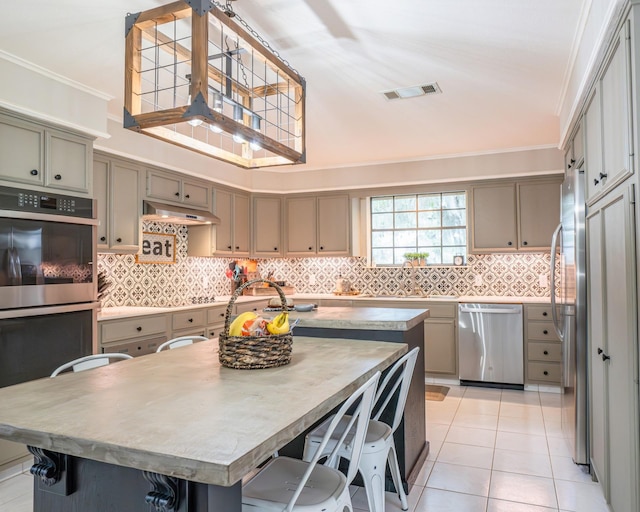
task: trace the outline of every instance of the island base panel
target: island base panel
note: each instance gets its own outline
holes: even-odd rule
[[[424,370],[424,356],[418,355],[408,395],[402,422],[394,434],[394,437],[403,485],[406,491],[412,486],[429,453],[429,444],[426,440],[426,412]],[[296,327],[296,335],[312,337],[355,339],[374,341],[388,341],[408,344],[409,351],[416,347],[420,348],[421,354],[424,350],[424,322],[420,323],[408,330],[403,331],[355,329],[334,329],[328,328]],[[306,433],[316,427],[314,425],[279,452],[284,455],[301,458]],[[381,416],[381,420],[389,424],[394,420],[392,414],[395,398],[389,405],[386,412]],[[394,491],[394,485],[387,467],[385,486],[386,491]],[[361,485],[359,474],[353,484]]]
[[[67,479],[71,488],[70,494],[65,496],[52,492],[39,478],[34,478],[34,512],[61,512],[80,511],[103,512],[148,512],[154,509],[145,500],[148,493],[153,490],[153,486],[144,476],[143,471],[82,458],[68,456],[63,478]],[[178,504],[174,512],[241,512],[241,481],[230,487],[224,487],[177,479],[178,489]]]

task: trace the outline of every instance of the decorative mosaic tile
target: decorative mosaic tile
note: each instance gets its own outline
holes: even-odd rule
[[[526,253],[522,254],[501,254],[469,255],[465,267],[439,266],[412,269],[406,268],[367,267],[366,259],[358,257],[334,258],[281,258],[258,260],[258,271],[264,276],[273,271],[273,280],[284,281],[301,293],[333,293],[337,279],[341,276],[351,281],[353,287],[363,293],[393,295],[412,292],[413,284],[427,294],[478,296],[487,295],[504,295],[548,297],[550,289],[539,285],[542,274],[549,283],[550,253]],[[103,306],[180,306],[209,300],[213,297],[231,295],[231,282],[224,274],[232,258],[187,257],[188,227],[146,221],[143,226],[144,231],[176,235],[176,263],[171,265],[163,264],[137,264],[134,255],[98,254],[98,270],[104,270],[112,285],[103,301]],[[475,286],[476,275],[481,277],[483,285]],[[311,286],[308,279],[311,275],[315,276],[315,285]],[[555,271],[559,278],[559,266]]]

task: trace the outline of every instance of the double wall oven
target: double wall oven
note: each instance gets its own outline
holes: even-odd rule
[[[97,223],[94,199],[0,187],[0,387],[48,376],[58,366],[72,359],[93,353],[96,347],[97,309],[96,249]]]

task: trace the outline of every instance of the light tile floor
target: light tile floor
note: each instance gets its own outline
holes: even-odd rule
[[[409,496],[409,512],[608,512],[599,484],[595,483],[573,463],[560,432],[560,394],[528,392],[470,387],[452,386],[443,402],[427,401],[427,437],[430,441],[430,453]],[[26,473],[0,482],[0,512],[31,512],[32,477]],[[368,511],[364,490],[354,487],[353,501],[354,509],[359,512]],[[400,512],[400,503],[395,494],[387,493],[386,512]]]
[[[555,393],[542,393],[472,387],[450,386],[450,391],[443,402],[427,401],[427,438],[430,442],[430,454],[409,496],[409,512],[608,512],[599,484],[592,482],[591,477],[574,464],[561,433],[560,420],[560,395]],[[358,488],[353,497],[353,505],[358,512],[368,510],[364,491]],[[386,512],[400,512],[399,501],[395,494],[387,493]]]

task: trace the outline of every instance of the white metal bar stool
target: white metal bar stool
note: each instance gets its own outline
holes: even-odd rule
[[[272,459],[252,478],[243,486],[242,507],[243,512],[273,511],[284,512],[336,512],[353,511],[349,490],[349,486],[356,474],[375,394],[375,390],[381,373],[377,373],[348,398],[327,426],[326,433],[319,445],[319,450],[308,462],[283,456]],[[347,433],[351,433],[350,444],[352,449],[350,462],[346,476],[341,472],[331,467],[345,441]],[[361,399],[354,413],[347,418],[348,427],[335,441],[324,465],[317,464],[328,443],[333,440],[334,431],[345,417],[346,411]]]
[[[51,378],[55,377],[62,372],[70,368],[71,368],[73,372],[79,372],[110,364],[111,360],[119,360],[132,359],[132,355],[121,353],[105,353],[101,354],[96,354],[83,357],[70,361],[60,366],[54,370],[50,377]]]
[[[403,511],[408,509],[407,497],[402,484],[393,434],[401,422],[409,388],[419,349],[414,348],[395,363],[378,388],[373,409],[374,413],[369,422],[364,445],[358,467],[363,479],[370,512],[385,512],[385,475],[387,462],[389,463],[390,471]],[[326,434],[328,425],[334,418],[329,418],[306,436],[303,456],[303,460],[309,460],[320,451],[322,457],[331,452],[349,424],[348,416],[345,416],[333,433],[329,442],[322,449],[322,441]],[[392,426],[380,421],[380,417],[399,388]],[[351,431],[338,452],[338,457],[352,459]]]
[[[195,335],[193,336],[185,336],[174,338],[163,343],[157,348],[156,352],[160,352],[166,348],[171,349],[179,348],[180,347],[190,345],[196,342],[209,340],[203,336]]]

